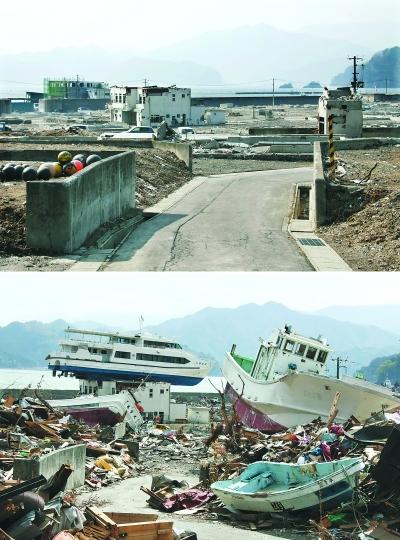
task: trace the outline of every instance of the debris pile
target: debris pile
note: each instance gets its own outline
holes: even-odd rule
[[[332,185],[329,190],[330,212],[334,224],[320,228],[321,235],[346,261],[354,270],[369,271],[395,271],[400,269],[400,260],[399,237],[400,233],[398,216],[400,208],[400,147],[383,147],[382,148],[359,151],[348,151],[339,153],[342,175],[339,182]]]
[[[193,149],[193,157],[200,158],[229,159],[254,160],[276,160],[278,156],[283,155],[286,161],[311,161],[310,157],[313,152],[313,148],[310,143],[308,152],[296,152],[290,151],[290,143],[285,150],[285,143],[280,143],[275,149],[273,144],[269,144],[264,142],[258,142],[252,145],[241,142],[233,142],[214,139],[203,143]]]

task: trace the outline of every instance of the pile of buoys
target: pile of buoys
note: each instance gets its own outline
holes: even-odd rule
[[[26,182],[37,180],[49,180],[54,178],[69,177],[82,170],[86,167],[102,160],[98,154],[93,154],[86,156],[83,154],[77,154],[74,158],[69,151],[61,151],[57,157],[57,161],[53,162],[47,162],[40,165],[37,169],[26,164],[21,164],[9,163],[0,168],[0,182],[18,181],[22,180]]]

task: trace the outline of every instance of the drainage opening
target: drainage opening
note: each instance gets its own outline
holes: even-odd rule
[[[299,220],[310,220],[310,194],[311,186],[299,186],[297,189],[295,209],[294,212],[294,219]]]
[[[319,239],[309,238],[301,238],[297,240],[301,245],[318,247],[327,245],[324,242]]]

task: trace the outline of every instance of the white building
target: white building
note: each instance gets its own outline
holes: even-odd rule
[[[358,138],[362,136],[363,124],[363,117],[362,102],[360,98],[353,95],[350,88],[341,88],[336,90],[325,90],[319,101],[318,113],[319,121],[319,133],[327,135],[329,131],[328,121],[330,116],[333,116],[333,127],[334,135],[339,135],[349,138]]]
[[[191,111],[191,89],[185,88],[177,88],[176,86],[166,87],[137,87],[113,86],[111,89],[110,122],[123,122],[131,125],[156,127],[165,120],[169,126],[173,127],[190,125]]]

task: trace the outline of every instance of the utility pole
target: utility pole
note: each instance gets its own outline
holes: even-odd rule
[[[148,81],[145,77],[144,82],[144,87],[147,87],[147,83]]]
[[[78,90],[79,78],[79,74],[77,74],[76,83],[76,98],[78,98]]]
[[[348,59],[353,61],[353,80],[351,84],[351,86],[353,89],[355,94],[357,93],[357,89],[363,87],[364,83],[358,80],[358,78],[359,72],[357,71],[358,67],[358,61],[362,61],[363,59],[356,56],[352,56],[354,57],[349,57]]]
[[[273,83],[273,90],[272,105],[274,108],[275,104],[275,78],[272,79]]]

